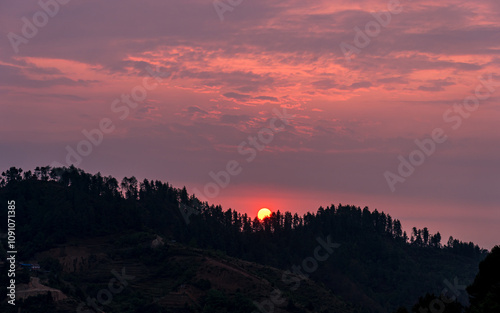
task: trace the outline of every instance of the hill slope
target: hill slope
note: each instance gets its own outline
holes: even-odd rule
[[[217,252],[188,247],[178,243],[169,242],[152,247],[151,243],[158,237],[154,234],[141,232],[123,234],[79,240],[71,240],[67,243],[36,254],[34,261],[40,260],[42,264],[57,262],[62,265],[61,270],[38,274],[44,283],[62,291],[65,299],[55,302],[43,298],[44,311],[49,307],[54,311],[67,312],[85,312],[93,307],[95,311],[116,312],[240,312],[249,313],[261,307],[269,311],[280,312],[356,312],[353,307],[346,304],[325,287],[309,279],[291,274],[286,276],[300,282],[299,288],[293,288],[282,280],[284,272],[278,269],[229,257]],[[27,312],[36,312],[37,305],[27,302],[19,304]],[[32,287],[32,292],[40,290],[39,285]]]
[[[409,237],[403,230],[401,223],[384,212],[340,204],[318,209],[316,213],[308,213],[302,216],[288,212],[276,212],[262,222],[231,210],[223,211],[221,207],[203,203],[188,194],[185,188],[177,189],[167,183],[145,180],[140,183],[134,178],[124,178],[120,184],[115,178],[89,174],[75,168],[56,168],[42,167],[31,173],[12,168],[3,173],[3,179],[0,183],[0,202],[15,199],[17,227],[16,234],[19,246],[19,258],[28,260],[38,253],[62,245],[90,263],[60,259],[66,271],[80,271],[92,265],[103,245],[95,243],[97,237],[118,235],[129,232],[136,233],[158,234],[170,243],[174,240],[184,247],[189,246],[192,251],[218,251],[232,257],[308,277],[333,293],[354,304],[363,312],[389,312],[402,305],[409,307],[425,292],[439,293],[449,282],[457,280],[462,284],[471,284],[479,263],[487,254],[476,245],[451,238],[446,245],[442,245],[439,233],[431,234],[425,229],[414,229]],[[88,241],[77,248],[68,247],[68,239]],[[326,258],[319,253],[318,247],[326,244],[331,250]],[[295,280],[286,272],[282,272],[288,285],[295,285]],[[132,255],[131,259],[149,258],[148,253]],[[150,300],[156,297],[152,288],[150,297],[145,292],[142,296]],[[6,207],[1,207],[0,214],[2,219],[6,218]],[[212,291],[211,296],[226,298],[217,291]],[[234,279],[228,276],[228,284],[232,284]],[[107,248],[100,253],[108,254]],[[315,307],[313,301],[308,308]],[[160,257],[156,262],[164,262]]]

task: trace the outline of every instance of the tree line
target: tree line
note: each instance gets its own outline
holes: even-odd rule
[[[390,308],[402,304],[409,306],[433,284],[435,291],[442,289],[442,277],[453,277],[458,274],[464,280],[472,280],[478,264],[488,252],[473,243],[451,238],[443,245],[440,233],[431,234],[426,227],[422,229],[412,228],[408,235],[400,221],[383,212],[342,204],[319,207],[316,211],[303,214],[277,211],[262,221],[245,213],[200,201],[185,188],[176,188],[170,184],[157,180],[138,181],[135,177],[126,177],[119,181],[113,177],[87,173],[75,167],[54,167],[44,166],[28,172],[14,166],[3,172],[0,181],[0,200],[16,199],[17,239],[22,246],[19,257],[27,259],[35,253],[71,239],[135,231],[149,231],[194,247],[219,251],[228,255],[285,269],[301,262],[312,253],[318,237],[330,237],[341,245],[333,257],[319,267],[311,276],[348,299],[354,293],[343,288],[347,281],[383,307]],[[0,219],[6,217],[6,211],[2,210]],[[186,208],[190,216],[186,221]],[[360,301],[355,296],[352,301]]]

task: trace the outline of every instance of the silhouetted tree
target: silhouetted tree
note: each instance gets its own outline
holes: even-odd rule
[[[402,229],[401,222],[399,220],[395,220],[394,223],[394,234],[396,238],[401,238],[403,234],[402,233]]]
[[[436,234],[432,236],[430,242],[431,246],[439,248],[441,247],[441,236],[439,232],[436,233]]]
[[[467,289],[469,295],[470,303],[471,303],[469,312],[472,313],[493,313],[500,312],[500,246],[495,246],[487,257],[479,264],[479,272],[474,281]]]
[[[423,243],[424,245],[428,245],[429,243],[429,232],[427,227],[424,227],[422,231],[422,235]]]
[[[137,199],[137,183],[138,183],[137,179],[133,176],[129,178],[125,177],[124,177],[121,183],[122,190],[126,193],[125,194],[126,199]]]
[[[5,177],[6,182],[7,184],[11,182],[23,180],[22,179],[21,173],[24,171],[20,168],[12,167],[10,169],[4,172],[2,172],[2,176]]]

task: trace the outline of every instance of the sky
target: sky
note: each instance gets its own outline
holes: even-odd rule
[[[347,204],[381,210],[402,221],[405,229],[428,227],[432,234],[440,230],[445,244],[450,235],[488,249],[500,243],[500,144],[500,70],[500,3],[495,0],[470,1],[446,0],[336,1],[188,0],[159,1],[29,0],[25,1],[0,1],[0,170],[15,166],[28,170],[42,165],[77,166],[91,173],[163,180],[196,194],[201,200],[255,216],[259,208],[303,213],[334,204]]]

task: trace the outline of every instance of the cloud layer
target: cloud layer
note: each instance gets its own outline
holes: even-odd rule
[[[200,190],[212,180],[209,173],[221,171],[229,160],[237,160],[244,170],[214,199],[207,199],[253,214],[260,205],[303,212],[333,202],[363,203],[408,218],[408,223],[419,223],[422,216],[437,228],[447,222],[447,232],[467,240],[475,240],[490,248],[497,233],[485,233],[482,226],[493,220],[499,222],[500,152],[498,126],[500,85],[499,67],[500,3],[490,0],[474,3],[459,1],[399,1],[398,14],[390,13],[387,1],[317,1],[312,4],[301,1],[245,1],[229,7],[221,20],[212,2],[197,0],[175,1],[69,1],[65,4],[47,0],[47,21],[43,20],[43,9],[37,1],[0,3],[0,143],[2,168],[14,165],[29,168],[54,162],[65,164],[68,146],[76,150],[80,141],[87,139],[81,131],[97,129],[102,118],[109,118],[115,127],[89,155],[82,158],[80,167],[121,176],[130,175],[161,179]],[[434,128],[442,128],[449,138],[392,193],[384,176],[385,171],[397,173],[400,155],[406,158],[416,149],[415,139],[429,138]],[[285,131],[276,133],[250,163],[238,150],[239,145],[269,126],[278,108],[285,108],[294,115]],[[456,130],[442,116],[474,93],[491,72],[493,82],[480,90],[495,89],[465,118]],[[356,48],[349,61],[341,48],[343,44]],[[297,194],[308,194],[318,195],[306,202],[295,198]],[[414,212],[419,204],[440,209],[422,209],[420,215]],[[268,190],[274,190],[280,201],[272,200]],[[127,106],[130,112],[124,120],[120,118]],[[473,221],[469,214],[477,210],[477,216]],[[472,226],[462,227],[467,220]]]

